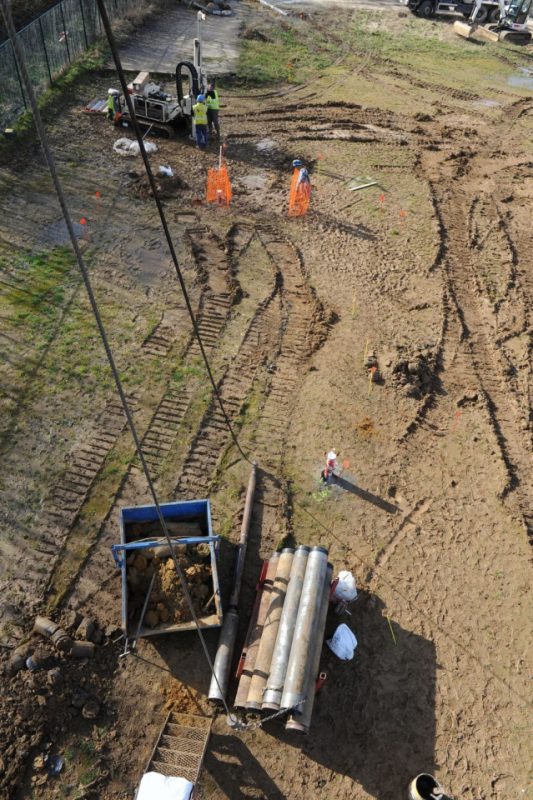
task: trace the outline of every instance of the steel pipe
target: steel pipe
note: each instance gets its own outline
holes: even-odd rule
[[[270,602],[265,621],[246,703],[246,709],[251,710],[260,710],[262,705],[264,691],[269,674],[270,665],[288,585],[295,551],[289,547],[281,551],[276,574],[270,597]]]
[[[213,675],[211,680],[208,694],[208,698],[211,702],[218,703],[222,703],[226,695],[233,656],[234,649],[239,623],[239,617],[236,609],[229,609],[225,615],[224,620],[219,639],[214,665]]]
[[[298,708],[305,699],[310,668],[311,655],[314,651],[314,644],[316,640],[318,619],[319,618],[325,578],[326,576],[328,550],[323,547],[313,547],[308,557],[304,580],[285,680],[280,706],[283,709],[289,709]]]
[[[239,600],[247,548],[248,536],[253,508],[253,504],[256,484],[256,475],[257,469],[256,462],[253,462],[252,469],[249,480],[245,502],[239,542],[234,573],[234,584],[231,596],[229,602],[229,608],[237,608]]]
[[[331,584],[333,573],[333,566],[328,563],[326,572],[319,613],[314,651],[310,656],[310,666],[306,690],[306,700],[302,707],[292,712],[289,716],[286,726],[286,730],[294,730],[301,733],[307,734],[309,731],[316,693],[316,681],[319,671],[322,650],[327,617],[329,608]]]
[[[240,708],[244,707],[246,703],[249,688],[255,665],[261,636],[266,616],[270,602],[270,595],[277,570],[277,566],[280,554],[276,552],[272,556],[269,561],[258,610],[257,620],[250,637],[250,641],[234,704],[235,707]]]
[[[239,599],[246,554],[248,536],[252,512],[256,481],[256,464],[254,461],[248,484],[234,573],[234,582],[227,612],[225,616],[219,639],[217,651],[214,663],[214,668],[207,699],[216,703],[222,703],[226,696],[239,622],[239,618],[237,610]]]
[[[296,549],[292,564],[290,576],[271,661],[262,708],[266,710],[279,710],[296,621],[310,547],[303,545]]]

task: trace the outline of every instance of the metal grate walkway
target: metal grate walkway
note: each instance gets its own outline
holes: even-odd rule
[[[168,776],[183,777],[196,785],[199,775],[210,734],[212,719],[198,716],[170,711],[159,737],[151,757],[147,770],[156,772]]]

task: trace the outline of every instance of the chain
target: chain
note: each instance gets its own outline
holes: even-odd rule
[[[296,710],[306,702],[307,697],[304,697],[303,699],[290,708],[285,708],[259,720],[251,722],[245,722],[233,716],[229,715],[228,720],[232,720],[228,723],[237,730],[256,730],[261,728],[265,723],[290,713]]]

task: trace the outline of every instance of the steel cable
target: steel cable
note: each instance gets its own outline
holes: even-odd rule
[[[154,177],[144,144],[143,136],[137,119],[112,30],[105,6],[104,0],[96,0],[105,32],[115,64],[123,94],[127,105],[133,128],[140,150],[151,191],[156,205],[178,281],[182,292],[206,369],[215,396],[222,413],[229,432],[240,454],[248,463],[252,464],[252,459],[245,454],[233,429],[226,411],[212,372],[211,367],[204,348],[199,329],[179,263],[162,204]]]
[[[207,663],[220,691],[221,687],[215,672],[184,575],[176,556],[166,522],[161,510],[158,498],[143,452],[131,411],[122,384],[92,286],[91,280],[80,249],[62,186],[55,163],[31,81],[28,74],[25,57],[18,41],[8,0],[0,0],[0,5],[13,50],[32,112],[35,124],[42,146],[75,255],[89,299],[91,307],[113,376],[120,399],[143,471],[148,485],[163,533],[168,543],[175,570],[177,574],[201,643]],[[183,289],[198,339],[200,340],[190,301],[183,285]],[[164,225],[174,259],[175,254],[165,220]],[[234,720],[224,697],[224,707],[229,719]],[[104,8],[103,17],[109,27],[109,21]],[[101,13],[103,5],[101,0],[97,0]],[[181,284],[183,280],[178,266],[178,275]],[[141,149],[146,159],[146,155],[141,141]],[[152,182],[154,176],[149,172]],[[200,342],[205,360],[205,353]],[[213,381],[210,369],[209,374]]]

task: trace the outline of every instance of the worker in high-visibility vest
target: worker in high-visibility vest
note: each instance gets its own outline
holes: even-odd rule
[[[107,105],[107,115],[109,120],[114,120],[116,115],[119,111],[119,94],[118,90],[114,89],[109,89],[108,92],[106,107]]]
[[[205,96],[202,94],[197,95],[197,101],[193,108],[193,113],[197,145],[201,149],[206,149],[208,142],[208,130],[207,107],[205,100]]]
[[[220,100],[218,91],[213,82],[209,84],[207,94],[207,113],[209,133],[213,134],[215,132],[218,139],[220,139],[220,131],[219,118]]]

